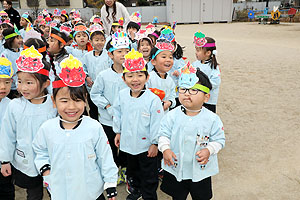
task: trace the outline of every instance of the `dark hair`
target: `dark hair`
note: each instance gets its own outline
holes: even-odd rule
[[[32,18],[29,14],[27,19],[30,21],[30,23],[32,23]],[[28,22],[27,20],[25,21]]]
[[[111,39],[107,42],[106,46],[106,50],[109,51],[109,49],[113,47],[111,44],[112,39]],[[114,53],[112,52],[111,52],[112,54]]]
[[[105,35],[104,32],[100,31],[96,31],[92,33],[90,37],[91,41],[93,37],[97,35],[102,35],[105,39]]]
[[[61,16],[65,18],[65,22],[69,21],[68,20],[68,14],[63,15],[65,14],[61,14]]]
[[[211,63],[211,67],[212,69],[216,69],[218,64],[216,57],[213,53],[213,50],[216,50],[216,46],[212,47],[201,47],[206,51],[204,52],[211,51],[211,59],[212,59]],[[209,37],[205,37],[205,38],[207,41],[207,43],[215,43],[215,40],[214,39]]]
[[[175,41],[174,42],[176,51],[175,49],[175,52],[173,53],[173,57],[177,59],[181,59],[183,56],[183,51],[181,46]]]
[[[145,74],[146,78],[147,78],[149,74],[147,70],[147,65],[144,67],[146,67],[146,71],[139,71]],[[123,72],[123,77],[125,81],[125,74],[129,72],[125,72],[124,74]]]
[[[140,29],[140,25],[134,22],[130,21],[127,26],[126,30],[127,32],[129,28],[135,28],[138,32]]]
[[[198,83],[205,86],[211,90],[212,89],[212,85],[207,75],[198,68],[197,69],[196,75],[199,79]]]
[[[116,6],[116,2],[114,1],[113,5],[113,9],[112,16],[114,22],[116,19],[115,14],[116,16],[116,9],[117,11]],[[105,3],[105,6],[107,14],[106,18],[108,21],[108,23],[110,23],[109,16],[110,15],[109,10],[109,5],[108,7]]]
[[[120,27],[124,27],[120,25],[113,25],[111,26],[110,35],[114,34],[113,33],[112,27],[113,28]],[[113,23],[118,23],[118,21],[114,21]]]
[[[87,92],[85,84],[81,85],[83,86],[77,87],[68,87],[70,94],[71,99],[75,101],[77,101],[79,99],[85,102],[87,98]],[[53,97],[55,101],[58,91],[62,88],[53,88]],[[56,76],[55,81],[61,80],[60,79],[60,78]]]
[[[64,33],[59,31],[54,28],[51,28],[51,33],[52,33],[59,36],[60,37],[67,43],[69,40],[68,36]],[[58,40],[60,46],[61,43],[60,40],[59,42]],[[51,35],[50,36],[51,38]]]
[[[8,5],[11,5],[12,7],[12,1],[10,0],[6,0],[2,1],[2,2],[6,1]]]
[[[31,38],[27,40],[24,44],[24,45],[28,47],[33,46],[36,48],[34,49],[38,49],[46,46],[47,49],[48,43],[47,45],[46,41],[43,41],[35,38]],[[46,59],[47,52],[46,51],[41,53],[43,55],[43,59]]]
[[[18,35],[14,36],[10,38],[6,39],[5,40],[4,47],[7,49],[12,49],[12,44],[14,40]],[[2,33],[5,39],[5,35],[6,36],[9,35],[13,33],[15,33],[15,32],[14,28],[8,28],[4,30],[3,31]]]
[[[10,25],[6,23],[2,23],[1,25],[0,23],[0,28],[4,29],[11,28],[11,26]]]
[[[139,40],[137,44],[137,49],[141,48],[140,47],[140,43],[143,41],[148,41],[149,45],[150,43],[151,48],[153,48],[152,40],[149,38],[143,38]]]
[[[152,34],[148,34],[148,37],[152,40],[153,44],[155,44],[157,39],[159,38],[157,37],[156,36]],[[160,36],[160,31],[156,30],[153,32],[158,36]]]

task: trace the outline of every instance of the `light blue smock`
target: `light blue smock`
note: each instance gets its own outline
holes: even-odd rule
[[[1,126],[2,120],[7,108],[9,103],[11,100],[9,98],[5,97],[0,101],[0,129],[1,131]],[[0,163],[0,167],[1,169],[1,165]]]

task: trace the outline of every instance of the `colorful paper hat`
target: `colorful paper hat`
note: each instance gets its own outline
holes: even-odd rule
[[[123,65],[124,67],[123,73],[129,72],[146,71],[146,62],[143,57],[143,54],[137,51],[135,51],[132,47],[132,49],[129,53],[125,55],[125,61]]]
[[[118,49],[126,48],[130,49],[130,41],[128,36],[126,32],[120,31],[115,32],[112,36],[112,39],[111,44],[113,47],[108,50],[111,52]]]
[[[155,29],[156,30],[154,25],[150,23],[146,26],[146,34],[150,34],[154,33]]]
[[[38,53],[40,52],[33,47],[35,46],[31,46],[31,47],[20,52],[20,56],[19,57],[16,61],[17,66],[18,70],[19,71],[31,73],[37,73],[49,76],[49,71],[44,69],[44,65],[42,62],[42,58],[43,58],[42,54]]]
[[[142,17],[140,13],[138,11],[133,13],[131,13],[133,14],[129,17],[130,21],[134,22],[138,24],[141,22],[141,17]]]
[[[23,38],[24,44],[28,39],[33,38],[35,38],[41,40],[42,40],[41,35],[42,34],[34,30],[32,25],[30,22],[27,26],[25,34],[24,39]]]
[[[10,38],[15,37],[19,35],[20,35],[20,33],[15,23],[14,25],[14,33],[12,33],[8,35],[7,35],[3,38],[6,40]]]
[[[67,15],[67,12],[64,8],[61,12],[61,15]]]
[[[165,96],[165,92],[162,90],[155,88],[147,88],[161,99],[161,102],[163,100]]]
[[[194,36],[194,43],[196,47],[215,47],[215,43],[207,43],[207,41],[205,37],[205,33],[204,35],[203,33],[199,31],[195,33]]]
[[[42,12],[42,14],[46,16],[50,14],[49,13],[47,9],[43,9]]]
[[[77,9],[73,14],[73,18],[74,20],[78,20],[78,21],[82,19],[80,19],[81,15],[80,13]]]
[[[38,20],[40,21],[43,20],[44,17],[42,13],[39,13],[37,19]]]
[[[53,11],[53,16],[61,16],[61,10],[57,8]]]
[[[58,75],[61,80],[57,81],[54,81],[52,84],[53,88],[59,88],[68,86],[71,87],[78,87],[82,86],[85,82],[86,75],[83,69],[81,61],[74,57],[70,54],[69,57],[65,58],[60,64],[61,69],[61,73]]]
[[[81,32],[85,32],[89,37],[88,28],[84,25],[86,24],[80,23],[79,23],[75,25],[74,30],[73,36],[75,37],[77,33]]]
[[[4,57],[0,57],[0,78],[12,78],[13,74],[13,71],[12,64],[8,59]]]
[[[90,34],[92,34],[94,32],[98,31],[103,32],[103,30],[104,30],[102,26],[98,24],[93,24],[95,25],[91,25],[89,29]]]
[[[159,38],[164,38],[171,42],[175,41],[175,36],[172,29],[169,27],[166,28],[162,30]]]
[[[90,22],[91,23],[96,23],[101,24],[101,20],[100,16],[96,15],[95,15],[91,17]]]
[[[3,9],[1,12],[0,10],[0,15],[1,17],[5,16],[8,17],[8,15]]]
[[[119,25],[122,26],[124,25],[124,18],[122,16],[118,21]]]
[[[175,21],[174,23],[173,21],[172,27],[171,27],[173,31],[174,31],[177,25],[177,21]]]
[[[144,30],[140,29],[135,35],[135,39],[139,41],[141,39],[146,38],[150,39],[150,42],[151,40],[152,39],[148,38],[148,34],[147,34],[146,30]]]
[[[59,27],[59,31],[62,32],[64,32],[68,37],[72,31],[72,27],[71,24],[70,24],[66,22],[64,23]]]

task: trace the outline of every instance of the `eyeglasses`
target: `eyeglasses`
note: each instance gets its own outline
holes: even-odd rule
[[[188,91],[189,94],[191,95],[195,95],[201,90],[194,89],[190,89],[179,87],[178,91],[180,94],[184,94]]]

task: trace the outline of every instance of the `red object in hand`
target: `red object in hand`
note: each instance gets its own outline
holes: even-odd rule
[[[158,88],[149,88],[151,92],[152,92],[158,96],[161,100],[163,100],[165,96],[165,92],[162,90],[156,89]]]

